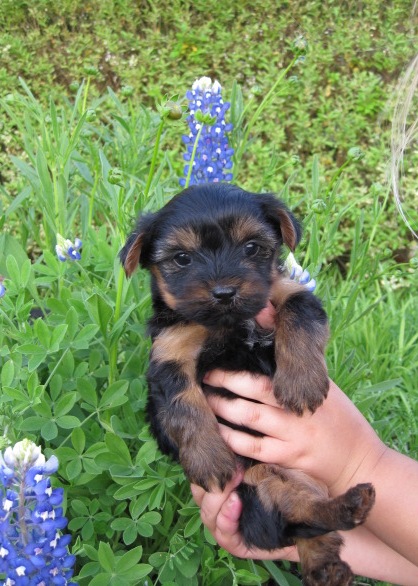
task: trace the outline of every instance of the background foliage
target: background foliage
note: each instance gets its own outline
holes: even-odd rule
[[[138,210],[160,207],[176,190],[183,167],[181,137],[186,123],[165,124],[159,150],[154,149],[161,120],[157,104],[173,94],[183,95],[197,77],[207,75],[218,78],[232,104],[233,144],[241,154],[234,180],[244,188],[279,192],[305,221],[305,238],[298,257],[319,279],[319,291],[331,318],[332,336],[328,351],[330,374],[355,401],[387,443],[417,459],[418,363],[417,248],[394,208],[388,186],[389,139],[392,102],[398,78],[414,54],[415,19],[410,2],[257,1],[100,1],[4,0],[0,7],[0,92],[3,114],[0,124],[0,275],[5,276],[6,295],[0,299],[0,414],[4,442],[30,437],[60,458],[60,482],[66,489],[69,526],[73,533],[80,585],[199,584],[300,584],[294,566],[238,560],[218,548],[203,529],[181,469],[161,456],[149,435],[143,413],[146,397],[144,377],[149,347],[145,329],[150,300],[147,277],[140,272],[127,284],[116,256]],[[303,33],[311,49],[280,83],[248,134],[248,123],[293,56],[290,44]],[[416,153],[410,152],[403,189],[410,223],[417,227]],[[82,261],[60,263],[54,253],[56,233],[83,240]],[[361,147],[365,158],[349,156],[350,147]]]

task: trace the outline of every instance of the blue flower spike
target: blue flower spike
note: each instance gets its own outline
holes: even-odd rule
[[[312,292],[316,289],[316,279],[311,279],[309,271],[303,269],[297,262],[293,254],[290,252],[284,263],[284,268],[289,278],[302,285],[307,289]]]
[[[59,488],[52,488],[49,476],[58,470],[58,459],[54,456],[46,460],[39,447],[30,440],[24,439],[0,454],[0,577],[0,586],[78,586],[71,580],[75,558],[67,549],[72,536],[60,533],[68,525],[61,506],[63,499],[63,490]]]
[[[70,240],[65,238],[59,234],[57,234],[57,243],[55,248],[58,259],[63,262],[67,260],[76,261],[80,260],[81,258],[80,250],[82,246],[82,241],[78,238],[75,239],[74,243]]]
[[[210,182],[231,181],[233,177],[231,170],[233,165],[232,161],[233,149],[229,147],[228,140],[226,134],[232,130],[233,126],[225,121],[225,114],[230,107],[230,103],[222,101],[222,88],[218,81],[213,81],[208,77],[202,77],[194,82],[191,90],[186,93],[188,101],[189,114],[187,118],[190,133],[181,137],[186,146],[186,152],[183,157],[186,162],[184,169],[184,177],[179,180],[181,186],[185,186],[195,142],[201,129],[200,137],[199,137],[189,185],[200,184]]]
[[[6,289],[3,283],[4,279],[4,277],[0,275],[0,298],[4,296],[6,292]]]

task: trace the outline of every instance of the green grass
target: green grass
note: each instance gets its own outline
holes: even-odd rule
[[[183,168],[181,136],[185,123],[162,124],[157,105],[173,94],[183,95],[197,76],[217,76],[232,104],[231,115],[235,125],[232,141],[238,154],[235,181],[247,189],[277,191],[304,220],[305,235],[298,255],[319,281],[318,291],[330,316],[332,335],[327,355],[330,374],[363,411],[386,443],[418,459],[416,424],[418,412],[418,316],[416,247],[397,213],[388,189],[387,170],[392,97],[399,76],[414,53],[414,19],[410,2],[253,2],[101,2],[3,1],[0,7],[0,95],[5,115],[0,124],[0,275],[5,275],[6,294],[0,301],[1,426],[11,442],[29,436],[60,458],[60,483],[65,487],[70,528],[74,533],[80,584],[198,584],[212,586],[238,584],[301,584],[287,564],[271,565],[238,560],[218,549],[202,527],[181,469],[160,455],[148,432],[143,412],[146,399],[145,373],[149,348],[145,324],[151,308],[147,277],[140,272],[127,284],[116,257],[138,210],[159,208],[177,189]],[[409,153],[404,184],[405,207],[412,224],[417,226],[416,153]],[[54,253],[56,233],[83,240],[82,261],[59,263]],[[310,42],[306,59],[294,66],[269,99],[263,101],[292,59],[291,42],[302,33]],[[364,159],[350,158],[351,147],[361,147]],[[135,571],[130,569],[126,552],[133,552]],[[42,308],[44,319],[33,318],[33,308]]]

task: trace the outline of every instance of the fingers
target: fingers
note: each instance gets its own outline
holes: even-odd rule
[[[287,443],[275,438],[267,436],[263,437],[250,435],[250,434],[232,429],[227,426],[220,424],[219,429],[223,438],[233,451],[237,454],[269,464],[276,464],[281,461],[284,465],[292,454],[288,454],[286,450]]]
[[[190,485],[194,499],[201,508],[201,513],[202,521],[215,538],[219,545],[237,557],[256,559],[282,559],[297,560],[297,553],[295,548],[291,547],[280,550],[270,551],[265,551],[257,549],[249,549],[243,541],[239,529],[239,520],[242,509],[242,504],[237,494],[233,489],[242,481],[242,473],[238,473],[234,478],[227,486],[223,492],[217,492],[207,493],[202,488],[195,485]]]
[[[255,375],[245,372],[228,372],[216,369],[206,374],[203,381],[210,386],[224,388],[244,398],[249,398],[253,400],[259,401],[267,405],[271,405],[277,407],[277,403],[274,396],[271,381],[268,377],[260,375]]]
[[[289,418],[289,414],[282,409],[276,406],[272,406],[254,402],[239,398],[231,400],[214,395],[209,395],[207,398],[209,405],[216,415],[231,423],[257,431],[265,435],[273,436],[280,440],[281,429],[286,430],[286,423]]]
[[[238,530],[238,522],[241,511],[241,504],[237,495],[232,491],[242,482],[243,476],[243,472],[239,471],[227,485],[223,491],[205,492],[204,489],[196,485],[191,485],[192,494],[195,501],[201,509],[201,515],[203,523],[207,526],[210,532],[214,535],[218,527],[218,519],[221,509],[223,509],[221,523],[222,527],[222,519],[227,531],[233,532]]]
[[[260,326],[265,329],[273,329],[275,324],[275,317],[276,311],[273,305],[269,301],[268,304],[263,310],[261,310],[258,314],[255,319]]]

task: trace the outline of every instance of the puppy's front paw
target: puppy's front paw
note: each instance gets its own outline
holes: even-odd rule
[[[362,483],[351,488],[341,497],[343,500],[342,511],[342,516],[345,517],[345,527],[340,527],[350,529],[361,524],[365,521],[375,501],[375,490],[372,484],[368,483]]]
[[[273,379],[273,387],[276,400],[283,407],[301,416],[306,409],[313,413],[323,402],[327,396],[329,387],[329,380],[325,364],[318,364],[315,368],[308,370],[295,362],[295,363],[285,368],[278,367]]]
[[[196,439],[195,443],[184,450],[180,450],[180,462],[189,480],[193,483],[203,487],[207,492],[218,488],[223,490],[225,486],[232,478],[236,470],[236,457],[220,436],[214,436],[213,434],[209,437],[202,436]]]

